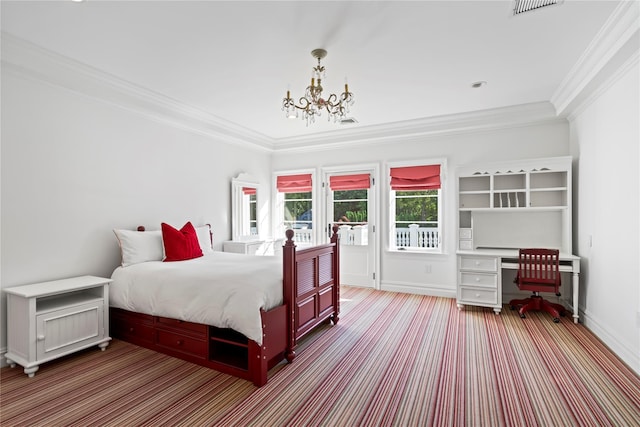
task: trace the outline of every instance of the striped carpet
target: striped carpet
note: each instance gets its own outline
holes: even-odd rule
[[[640,379],[583,326],[574,324],[569,317],[555,325],[547,315],[531,313],[523,320],[507,308],[499,317],[492,310],[470,307],[459,313],[455,300],[343,287],[340,325],[324,327],[301,342],[293,365],[282,364],[271,370],[268,384],[258,390],[250,383],[116,340],[103,352],[92,349],[43,365],[34,378],[28,379],[20,369],[1,369],[0,420],[1,426],[99,426],[175,425],[194,426],[462,426],[640,426]]]

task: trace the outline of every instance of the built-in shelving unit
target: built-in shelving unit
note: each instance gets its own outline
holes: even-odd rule
[[[555,212],[559,214],[561,224],[557,226],[567,233],[562,239],[562,249],[569,253],[571,249],[570,227],[571,221],[571,157],[562,157],[511,162],[502,164],[478,165],[459,168],[458,174],[458,207],[459,249],[465,250],[475,248],[484,242],[474,242],[470,235],[479,235],[473,232],[474,226],[473,219],[483,214],[485,219],[489,215],[503,213],[520,214],[523,219],[528,219],[525,213],[544,212]]]
[[[565,171],[531,170],[533,171],[512,173],[511,171],[490,173],[486,172],[471,176],[460,176],[459,181],[459,211],[465,211],[481,209],[540,208],[565,208],[569,205],[567,197],[568,191],[567,181],[570,171]]]
[[[457,172],[458,196],[458,266],[457,299],[458,306],[471,305],[490,307],[498,314],[502,307],[502,273],[501,268],[502,256],[498,253],[517,253],[516,249],[523,247],[544,247],[555,248],[566,254],[572,254],[571,172],[571,157],[558,157],[466,166],[459,168]]]

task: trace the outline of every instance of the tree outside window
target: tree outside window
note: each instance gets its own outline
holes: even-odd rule
[[[284,193],[284,221],[285,229],[312,229],[312,222],[313,218],[312,213],[312,191],[307,192],[291,193]]]
[[[368,200],[368,189],[362,189],[358,190],[339,190],[333,192],[333,221],[339,225],[359,225],[366,224],[368,220],[368,214],[367,210]]]

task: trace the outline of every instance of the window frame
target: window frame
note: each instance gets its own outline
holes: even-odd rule
[[[278,176],[285,176],[306,174],[310,174],[312,182],[311,195],[311,209],[315,212],[318,199],[317,195],[318,187],[317,173],[315,169],[297,169],[295,170],[289,170],[275,171],[272,175],[272,189],[273,193],[272,212],[272,220],[274,237],[277,239],[286,239],[285,233],[287,228],[285,227],[284,216],[285,193],[278,191],[277,184]],[[310,242],[304,242],[296,241],[297,246],[315,245],[318,240],[318,234],[319,219],[317,213],[312,214],[311,226],[312,230],[311,233]]]
[[[441,254],[445,253],[444,247],[445,237],[444,230],[445,196],[447,163],[445,158],[431,158],[426,159],[391,162],[386,163],[386,197],[388,197],[387,204],[387,234],[386,251],[393,253],[412,253],[435,254]],[[391,180],[390,173],[392,168],[402,167],[425,166],[428,165],[440,165],[440,176],[441,184],[437,194],[438,210],[437,228],[438,232],[438,248],[407,247],[396,247],[396,190],[391,190]]]

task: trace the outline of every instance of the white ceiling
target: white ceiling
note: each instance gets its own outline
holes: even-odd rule
[[[620,2],[611,0],[593,1],[565,0],[559,4],[512,17],[513,0],[493,1],[96,1],[1,1],[2,31],[110,74],[175,101],[217,117],[222,122],[258,134],[271,143],[354,129],[454,114],[551,100],[566,76]],[[299,98],[308,84],[316,60],[309,53],[316,48],[324,48],[329,52],[323,63],[326,67],[325,92],[341,92],[346,78],[357,99],[350,113],[359,123],[350,125],[327,123],[325,117],[306,128],[304,121],[286,119],[280,105],[288,87]],[[488,84],[480,89],[471,89],[471,83],[482,80]]]

